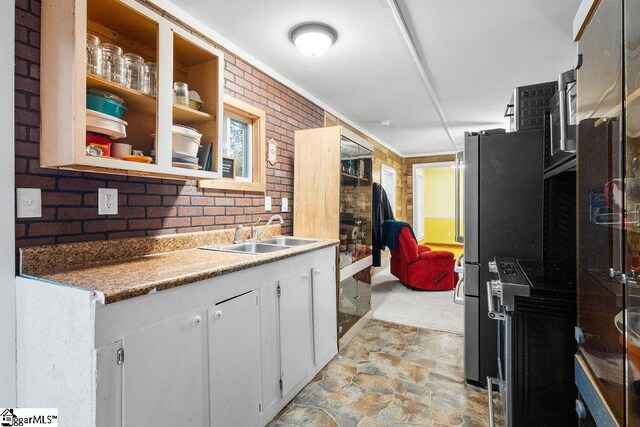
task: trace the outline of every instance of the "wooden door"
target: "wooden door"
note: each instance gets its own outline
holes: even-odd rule
[[[282,393],[285,397],[312,369],[314,364],[313,343],[312,306],[311,273],[310,269],[303,272],[287,276],[279,282],[280,289],[279,304],[280,328]]]
[[[125,426],[208,426],[208,396],[206,380],[207,362],[204,351],[204,339],[201,313],[194,311],[159,322],[152,326],[124,338],[123,387],[123,418]]]
[[[252,291],[217,304],[208,310],[209,334],[209,369],[211,397],[211,426],[255,426],[258,422],[259,413],[262,408],[262,384],[259,291]]]

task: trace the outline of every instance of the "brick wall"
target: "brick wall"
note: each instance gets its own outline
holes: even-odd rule
[[[267,217],[265,212],[263,195],[238,192],[200,189],[192,182],[166,180],[44,169],[39,167],[39,120],[40,4],[39,0],[16,0],[16,67],[15,74],[16,158],[16,187],[42,188],[43,217],[38,219],[16,220],[16,246],[23,246],[153,235],[225,228]],[[290,203],[289,213],[282,214],[285,220],[283,232],[292,234],[293,172],[293,139],[295,130],[323,126],[324,112],[320,107],[228,52],[225,52],[225,91],[266,111],[266,138],[278,141],[278,162],[275,166],[267,165],[267,194],[273,198],[273,213],[280,211],[280,198],[288,196]],[[117,188],[119,192],[119,214],[114,216],[99,216],[97,212],[97,189],[101,187]]]

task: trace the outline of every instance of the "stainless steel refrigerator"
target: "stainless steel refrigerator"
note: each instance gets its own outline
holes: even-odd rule
[[[486,386],[486,376],[498,377],[497,334],[496,322],[488,318],[486,282],[492,279],[487,263],[497,257],[513,257],[535,261],[542,261],[543,210],[543,133],[539,130],[522,131],[505,133],[502,128],[480,132],[465,134],[464,161],[464,296],[465,318],[465,375],[467,382]]]

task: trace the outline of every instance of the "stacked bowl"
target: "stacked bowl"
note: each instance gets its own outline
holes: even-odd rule
[[[198,159],[197,154],[200,147],[200,141],[202,137],[201,133],[194,129],[186,126],[178,125],[174,125],[172,128],[172,164],[174,167],[178,167],[196,170],[202,168],[198,163]]]

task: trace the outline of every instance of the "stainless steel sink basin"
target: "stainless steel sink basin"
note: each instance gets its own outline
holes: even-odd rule
[[[263,243],[279,245],[290,246],[296,246],[309,244],[317,242],[317,240],[300,238],[283,236],[261,239],[260,242]]]
[[[275,252],[288,249],[288,246],[272,244],[267,244],[260,242],[246,242],[244,243],[235,244],[201,247],[201,249],[227,252],[251,254],[262,254]]]

